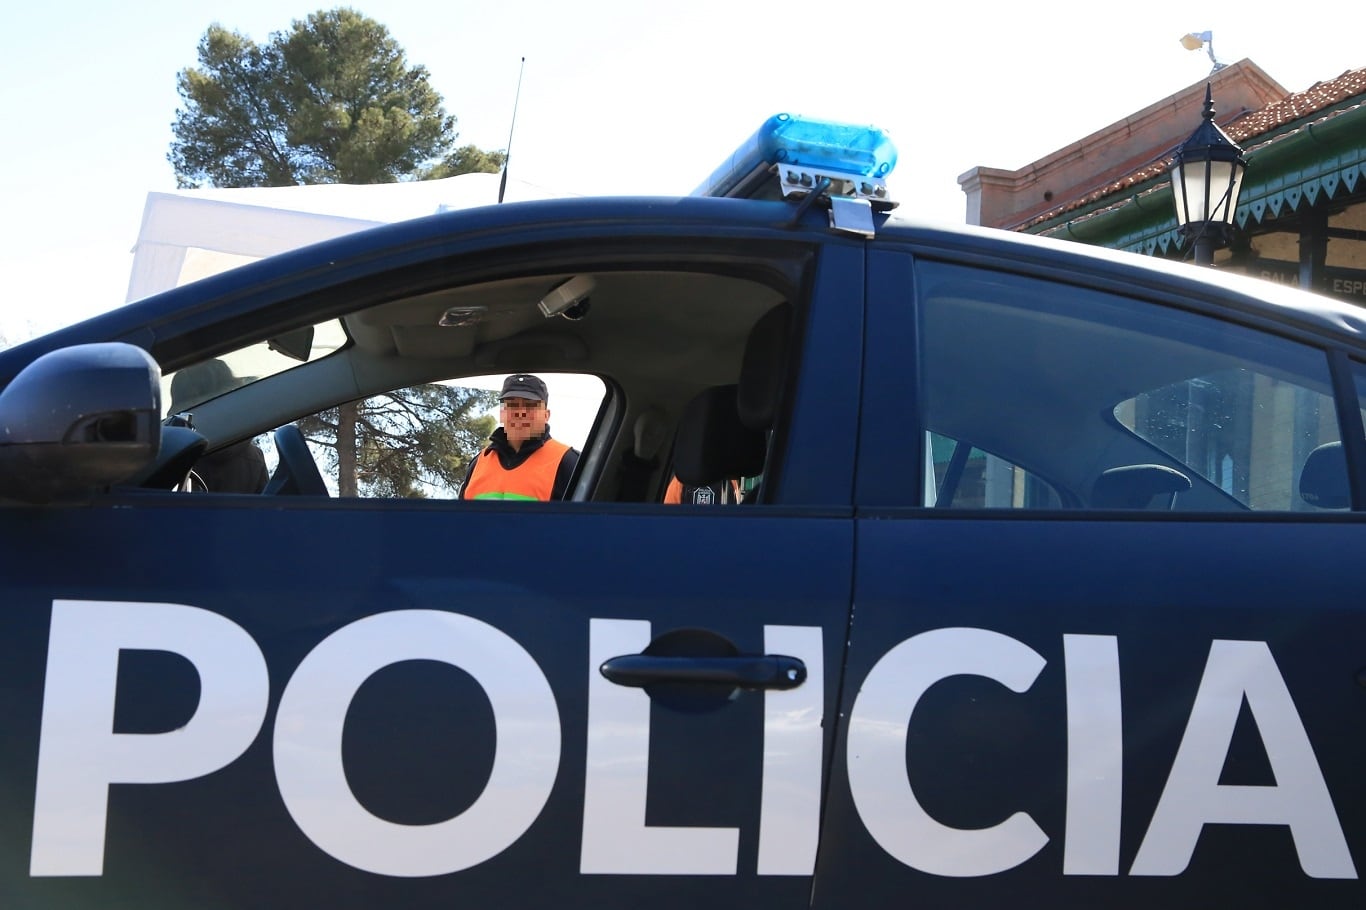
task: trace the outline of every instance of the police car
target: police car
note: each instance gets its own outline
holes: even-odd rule
[[[696,197],[546,201],[459,211],[376,229],[269,259],[162,294],[0,353],[0,727],[0,895],[4,907],[427,907],[1362,906],[1366,843],[1366,611],[1354,555],[1366,551],[1366,318],[1349,305],[1203,269],[985,230],[927,225],[889,204],[883,178],[896,158],[886,136],[782,116],[765,125]],[[337,405],[405,389],[523,371],[598,377],[601,393],[566,501],[514,503],[346,495],[297,424]],[[264,493],[206,491],[185,480],[214,452],[261,435],[279,454]],[[743,478],[743,503],[661,505],[673,475],[690,484]],[[169,400],[176,378],[212,362],[230,367],[183,412]]]

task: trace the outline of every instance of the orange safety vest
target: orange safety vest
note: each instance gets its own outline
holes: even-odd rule
[[[462,499],[534,501],[550,501],[560,460],[571,447],[554,439],[546,439],[539,448],[518,466],[510,470],[503,468],[495,451],[487,450],[480,455],[462,493]]]

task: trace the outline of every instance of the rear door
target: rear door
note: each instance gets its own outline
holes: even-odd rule
[[[1366,525],[1349,505],[1342,439],[1359,450],[1361,423],[1355,400],[1336,406],[1332,378],[1352,375],[1346,355],[1315,340],[1232,324],[1193,299],[1127,293],[1073,271],[1066,282],[1024,271],[882,253],[870,261],[869,345],[856,498],[859,510],[854,615],[831,788],[815,891],[817,906],[843,906],[847,895],[939,906],[1354,906],[1360,903],[1359,867],[1366,855],[1362,668],[1366,615],[1350,557],[1366,546]]]
[[[133,492],[103,496],[81,506],[0,508],[0,570],[5,592],[0,639],[0,893],[9,907],[277,907],[806,906],[815,858],[822,782],[852,583],[852,475],[861,326],[858,312],[829,305],[860,298],[863,252],[854,244],[812,257],[795,310],[800,380],[787,385],[763,505],[704,508],[587,502],[518,504]],[[609,681],[599,668],[615,656],[712,657],[731,653],[793,657],[805,667],[805,683],[752,692],[663,681],[648,691]],[[732,238],[727,261],[739,262],[745,244]],[[334,308],[346,285],[322,297]]]

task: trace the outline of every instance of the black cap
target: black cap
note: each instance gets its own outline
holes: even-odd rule
[[[500,395],[500,400],[505,400],[511,398],[519,398],[544,402],[548,401],[548,394],[546,384],[539,378],[530,374],[515,374],[510,376],[504,381]]]

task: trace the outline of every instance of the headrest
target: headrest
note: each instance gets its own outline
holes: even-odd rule
[[[1132,509],[1147,509],[1152,505],[1155,497],[1165,494],[1168,498],[1162,507],[1169,508],[1176,494],[1191,489],[1192,483],[1185,474],[1172,468],[1155,464],[1143,464],[1114,467],[1103,472],[1094,485],[1091,504],[1093,508]]]
[[[738,407],[740,418],[745,425],[757,430],[770,430],[775,422],[786,372],[791,306],[785,303],[770,310],[759,319],[751,329],[744,352],[739,382]]]
[[[175,372],[171,381],[171,405],[168,413],[173,414],[188,409],[227,392],[253,382],[253,378],[236,376],[228,364],[219,359],[210,359],[183,368]]]
[[[1302,500],[1316,507],[1326,509],[1348,509],[1351,503],[1346,461],[1341,442],[1331,442],[1319,446],[1310,452],[1301,471],[1299,482],[1299,493]]]
[[[659,409],[651,407],[644,410],[638,415],[633,425],[633,451],[636,458],[646,462],[653,461],[668,439],[668,426],[663,414]]]
[[[710,387],[693,398],[685,408],[680,421],[674,455],[674,472],[680,480],[689,485],[702,485],[723,479],[758,475],[763,469],[766,453],[766,439],[764,434],[741,423],[737,409],[737,385]]]

